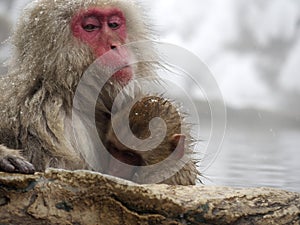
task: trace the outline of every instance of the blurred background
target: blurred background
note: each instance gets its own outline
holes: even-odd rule
[[[165,0],[141,0],[145,5],[161,41],[175,44],[185,48],[197,55],[210,69],[214,76],[221,91],[227,107],[227,128],[220,154],[211,166],[203,171],[203,182],[207,185],[224,185],[244,187],[263,186],[275,187],[300,192],[300,73],[300,8],[300,0],[187,0],[183,1]],[[19,14],[29,0],[0,0],[0,39],[1,43],[0,52],[0,75],[6,72],[5,63],[9,57],[9,45],[7,40]],[[179,82],[187,87],[199,108],[203,103],[202,99],[197,95],[197,86],[190,81]],[[207,157],[203,156],[201,161],[205,162]]]

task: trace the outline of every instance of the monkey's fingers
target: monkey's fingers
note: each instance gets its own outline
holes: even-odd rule
[[[14,156],[5,156],[7,157],[0,158],[0,170],[5,172],[14,173],[33,174],[35,171],[35,169],[33,165],[25,160],[25,159]]]

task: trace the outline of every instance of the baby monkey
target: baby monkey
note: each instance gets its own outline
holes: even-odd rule
[[[193,159],[193,152],[191,149],[192,139],[190,135],[189,127],[185,124],[181,115],[178,111],[179,107],[175,106],[172,102],[162,97],[152,96],[147,96],[134,103],[128,105],[123,108],[112,115],[108,128],[104,142],[106,149],[110,153],[107,162],[106,169],[104,169],[104,173],[133,181],[139,183],[158,183],[186,185],[194,185],[199,174],[196,167],[196,160]],[[126,118],[129,118],[129,126],[130,130],[124,129]],[[147,148],[154,142],[159,142],[159,144],[150,150]],[[141,146],[136,142],[136,138],[144,142]],[[166,129],[166,134],[162,136],[162,129]],[[122,143],[120,140],[125,140],[129,147]],[[164,125],[158,120],[154,118],[159,118],[164,121]]]

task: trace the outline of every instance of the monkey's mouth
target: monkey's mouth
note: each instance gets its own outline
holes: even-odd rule
[[[113,74],[112,78],[118,82],[118,83],[126,85],[127,84],[133,79],[133,70],[131,66],[125,66],[114,74]]]
[[[125,84],[129,83],[130,79],[131,81],[133,77],[133,69],[131,65],[130,67],[130,64],[132,57],[130,53],[126,48],[121,47],[109,51],[104,54],[98,58],[98,62],[100,67],[104,66],[105,67],[112,69],[117,69],[118,71],[114,73],[111,77],[112,79],[117,81],[118,83]]]

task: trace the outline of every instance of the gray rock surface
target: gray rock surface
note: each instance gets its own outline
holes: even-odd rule
[[[34,175],[25,175],[0,173],[0,225],[23,224],[37,225],[52,224],[95,225],[99,224],[103,225],[126,224],[130,225],[139,224],[300,224],[300,194],[269,188],[232,188],[226,187],[192,186],[144,185],[139,185],[119,179],[87,171],[77,171],[73,172],[60,170],[49,170],[44,173],[38,173]]]

